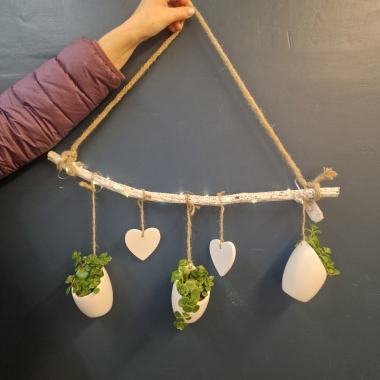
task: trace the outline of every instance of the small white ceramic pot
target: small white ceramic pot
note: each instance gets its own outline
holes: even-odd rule
[[[187,313],[191,316],[191,320],[185,320],[186,323],[193,323],[197,321],[204,313],[207,307],[209,300],[210,296],[210,292],[208,292],[208,295],[202,300],[197,303],[200,307],[198,311],[195,313],[191,313],[193,312]],[[178,281],[179,280],[176,280],[173,285],[172,292],[172,304],[173,312],[177,311],[182,314],[183,313],[183,309],[178,304],[178,302],[182,296],[178,293],[176,285]]]
[[[292,297],[302,302],[307,302],[313,298],[316,295],[323,285],[327,277],[327,274],[325,268],[317,254],[311,246],[306,241],[302,241],[293,251],[287,263],[283,274],[282,283],[282,287],[283,291]]]
[[[91,318],[99,317],[104,315],[111,309],[113,302],[113,294],[112,285],[109,277],[107,272],[103,266],[104,277],[101,277],[101,282],[98,287],[101,291],[97,294],[92,293],[84,297],[78,297],[74,292],[72,294],[74,301],[80,310],[87,316]]]

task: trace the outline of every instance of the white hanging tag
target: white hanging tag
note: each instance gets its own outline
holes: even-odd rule
[[[320,222],[324,217],[324,216],[322,211],[318,205],[314,200],[307,200],[305,205],[305,209],[308,215],[313,222],[316,223]],[[301,190],[296,180],[295,183],[300,192],[303,193],[303,190]]]
[[[307,201],[306,204],[306,211],[312,221],[316,223],[320,222],[324,217],[322,211],[318,205],[315,201]]]

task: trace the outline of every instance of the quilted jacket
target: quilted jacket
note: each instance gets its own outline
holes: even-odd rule
[[[62,139],[106,97],[110,91],[116,89],[124,77],[111,63],[96,41],[90,41],[85,37],[75,41],[60,52],[56,58],[50,60],[0,95],[0,178],[4,177],[49,150]]]

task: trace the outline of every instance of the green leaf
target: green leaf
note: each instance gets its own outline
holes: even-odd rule
[[[199,305],[195,305],[197,306],[193,307],[192,312],[195,313],[199,310],[200,306]]]
[[[314,237],[313,235],[312,240],[315,245],[315,247],[319,247],[319,241],[317,237],[315,235]]]
[[[66,290],[66,294],[69,294],[71,290],[72,286],[70,285]]]
[[[195,282],[191,280],[187,280],[185,284],[190,291],[192,291],[192,290],[197,288],[197,286]]]
[[[185,305],[184,307],[183,305],[183,310],[186,312],[192,312],[193,308],[191,306]]]
[[[81,279],[85,279],[89,274],[85,269],[80,269],[76,274],[77,278]]]
[[[68,276],[65,282],[66,283],[71,283],[73,281],[73,277],[75,277],[71,275],[69,276]]]
[[[183,307],[187,305],[189,301],[189,298],[187,297],[181,297],[179,301],[178,300],[178,305],[181,307]]]
[[[174,322],[174,325],[177,329],[182,331],[187,325],[187,323],[181,322]]]
[[[100,289],[99,288],[95,288],[93,292],[94,294],[98,294],[100,291]]]
[[[180,260],[179,263],[179,267],[184,266],[188,266],[189,264],[190,263],[186,260]]]
[[[339,275],[340,273],[340,271],[336,269],[334,269],[333,274],[334,275]]]
[[[324,255],[320,256],[321,258],[325,263],[329,262],[329,257],[327,257]]]
[[[177,270],[178,271],[174,271],[171,276],[171,282],[174,282],[176,280],[181,280],[182,276],[182,273],[181,272]]]
[[[181,317],[181,313],[177,311],[175,312],[174,313],[175,317],[178,317],[176,318]]]
[[[194,302],[198,302],[200,298],[200,292],[198,288],[193,288],[195,289],[191,290],[191,300],[196,301]]]

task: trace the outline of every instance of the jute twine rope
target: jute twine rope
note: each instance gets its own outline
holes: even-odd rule
[[[284,147],[280,140],[267,120],[265,116],[248,90],[221,46],[199,11],[195,8],[195,14],[206,34],[217,51],[228,70],[238,86],[248,104],[274,143],[280,153],[293,172],[297,180],[302,187],[315,188],[316,192],[315,200],[320,199],[320,182],[325,179],[331,179],[337,175],[332,169],[326,169],[321,175],[316,177],[313,181],[307,182],[302,175],[300,170]],[[149,59],[131,80],[96,118],[78,139],[74,143],[69,150],[62,153],[61,159],[56,166],[60,170],[66,170],[67,174],[74,177],[77,173],[76,167],[82,163],[76,162],[78,148],[83,142],[94,130],[113,108],[134,85],[180,33],[176,32],[171,35]]]
[[[191,247],[192,227],[191,217],[192,217],[197,209],[200,209],[200,207],[195,205],[190,202],[190,194],[186,194],[187,215],[187,261],[189,261],[189,263],[193,264],[192,259]]]
[[[220,203],[220,240],[220,248],[222,248],[222,243],[224,243],[224,212],[225,208],[222,201],[222,197],[225,193],[225,191],[224,191],[217,193],[217,195],[219,197]]]
[[[305,233],[306,214],[306,201],[307,200],[303,199],[302,206],[302,233],[301,231],[302,236],[302,240],[306,240]]]
[[[95,195],[96,191],[94,181],[96,174],[95,172],[92,176],[91,181],[91,185],[86,182],[82,181],[79,183],[79,187],[80,186],[87,189],[91,191],[92,211],[92,239],[93,255],[96,255],[97,244],[96,243],[96,212]]]
[[[152,197],[148,194],[146,192],[143,188],[142,191],[142,193],[143,197],[139,199],[138,200],[137,202],[140,209],[141,228],[142,232],[142,237],[144,237],[145,233],[144,213],[144,201],[151,198]]]

